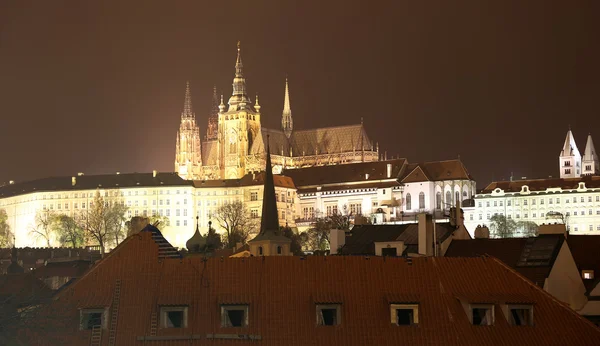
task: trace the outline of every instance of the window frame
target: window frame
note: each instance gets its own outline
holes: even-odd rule
[[[495,324],[495,313],[494,308],[495,308],[493,304],[469,304],[469,315],[468,317],[471,324],[477,326],[491,326]],[[488,324],[473,324],[473,317],[474,309],[488,309],[489,311],[489,320]]]
[[[327,327],[341,325],[341,304],[339,303],[335,303],[333,304],[315,304],[316,306],[316,325],[319,326]],[[324,320],[322,315],[322,311],[324,310],[328,310],[331,309],[335,309],[336,311],[336,319],[334,324],[324,324]]]
[[[179,329],[188,328],[188,306],[183,305],[179,306],[160,306],[160,315],[159,325],[161,329]],[[169,312],[183,312],[183,327],[171,327],[167,326],[167,318]]]
[[[97,313],[101,313],[101,315],[100,319],[101,323],[100,325],[103,330],[107,329],[108,321],[108,308],[104,307],[105,308],[85,308],[79,309],[80,311],[79,326],[79,330],[91,330],[94,328],[84,328],[84,315],[87,314]]]
[[[505,317],[507,318],[507,322],[512,326],[519,326],[517,327],[526,326],[534,326],[533,320],[534,316],[533,305],[527,304],[507,304],[506,307]],[[527,315],[526,319],[525,324],[516,324],[511,310],[527,310]]]
[[[420,322],[419,319],[419,303],[412,303],[408,304],[402,303],[391,303],[390,306],[390,320],[391,324],[399,327],[406,326],[410,327],[411,326],[418,326]],[[398,324],[397,310],[412,310],[413,312],[412,316],[412,320],[410,324]]]
[[[220,304],[221,320],[221,328],[244,328],[249,326],[249,304]],[[228,311],[237,311],[239,310],[244,310],[244,315],[241,326],[233,326],[229,318]]]

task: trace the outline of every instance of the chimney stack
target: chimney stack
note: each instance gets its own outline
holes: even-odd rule
[[[425,256],[434,256],[434,247],[433,226],[432,219],[431,215],[424,213],[420,213],[418,216],[418,254]]]
[[[474,235],[475,239],[489,239],[490,232],[488,228],[489,227],[478,225],[474,232]]]
[[[76,178],[74,175],[72,178],[72,186],[75,186],[76,184]]]
[[[345,232],[344,230],[336,229],[331,229],[330,232],[330,254],[337,254],[339,248],[345,245]]]
[[[392,173],[392,165],[393,164],[389,163],[387,165],[387,178],[390,178]]]
[[[155,170],[153,170],[153,178],[156,178],[157,174],[157,171]]]

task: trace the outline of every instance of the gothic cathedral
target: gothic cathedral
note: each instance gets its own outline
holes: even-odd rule
[[[274,173],[280,173],[282,169],[380,160],[377,145],[370,141],[362,122],[358,124],[306,130],[294,130],[290,100],[289,86],[286,78],[281,129],[268,129],[261,126],[261,116],[258,95],[253,103],[248,96],[243,70],[240,45],[238,42],[232,94],[226,106],[221,95],[219,104],[215,87],[213,91],[213,102],[208,119],[207,132],[203,141],[200,137],[200,131],[193,113],[189,83],[186,88],[184,107],[181,117],[181,122],[177,137],[175,163],[175,170],[184,179],[195,180],[238,179],[249,173],[261,171],[265,165],[266,153],[266,141],[269,140]]]

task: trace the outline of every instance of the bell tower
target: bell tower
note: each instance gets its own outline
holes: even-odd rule
[[[175,171],[184,179],[191,180],[200,178],[201,162],[201,142],[199,128],[196,123],[195,116],[192,110],[191,94],[189,82],[187,82],[184,103],[184,108],[181,117],[180,127],[177,133],[176,146]]]
[[[255,140],[260,133],[260,107],[257,100],[256,106],[253,106],[250,99],[247,94],[242,62],[240,41],[238,42],[237,49],[237,56],[235,68],[235,75],[232,86],[233,88],[231,97],[229,98],[227,111],[224,111],[226,107],[221,99],[221,105],[219,106],[218,123],[219,133],[218,133],[221,176],[224,179],[236,179],[240,178],[246,174],[247,157],[252,155],[252,150]]]

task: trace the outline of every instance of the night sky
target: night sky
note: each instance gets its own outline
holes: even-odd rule
[[[600,150],[600,1],[399,1],[136,1],[43,1],[5,0],[0,2],[0,181],[20,181],[49,176],[122,172],[173,171],[176,138],[187,79],[191,84],[194,110],[204,137],[213,84],[228,97],[231,93],[237,41],[241,39],[244,70],[251,99],[259,92],[263,126],[280,129],[285,77],[289,77],[294,127],[300,129],[359,123],[362,116],[370,138],[379,142],[381,152],[405,157],[412,162],[461,158],[481,189],[492,179],[507,179],[512,171],[515,177],[558,176],[558,156],[570,124],[582,154],[588,132],[592,133]]]

